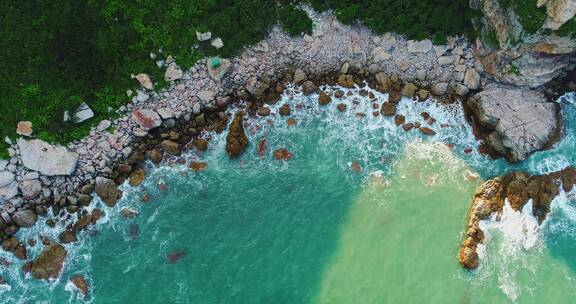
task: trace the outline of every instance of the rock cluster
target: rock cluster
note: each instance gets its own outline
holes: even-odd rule
[[[532,213],[541,224],[549,212],[551,202],[559,193],[561,185],[566,192],[571,191],[576,183],[576,168],[569,167],[558,172],[539,176],[532,176],[524,172],[514,172],[502,177],[497,177],[487,181],[478,188],[473,195],[465,237],[460,248],[459,257],[460,266],[470,270],[479,267],[479,257],[477,251],[477,245],[484,242],[484,233],[479,226],[480,221],[486,219],[494,213],[502,213],[506,199],[514,211],[520,211],[528,201],[532,199]]]

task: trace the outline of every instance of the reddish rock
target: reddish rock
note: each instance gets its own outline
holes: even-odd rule
[[[343,74],[339,76],[338,81],[338,85],[339,85],[346,88],[354,88],[354,84],[353,77],[354,76],[350,75]]]
[[[297,121],[295,119],[291,118],[290,117],[287,121],[288,126],[293,126],[297,124]]]
[[[345,94],[344,91],[340,90],[338,90],[334,92],[334,97],[338,98],[342,98],[344,95]]]
[[[396,115],[395,118],[395,122],[396,126],[399,126],[404,124],[405,122],[405,116],[403,115]]]
[[[312,81],[308,80],[303,83],[302,90],[303,94],[307,96],[317,91],[318,88],[317,87]]]
[[[131,115],[133,120],[139,125],[141,129],[146,130],[153,129],[160,126],[162,122],[162,120],[158,114],[155,111],[147,109],[135,109]]]
[[[248,144],[248,139],[246,135],[244,129],[243,122],[244,112],[238,112],[235,116],[230,128],[229,132],[227,136],[226,150],[230,158],[238,157],[240,155],[244,152]]]
[[[156,149],[152,149],[147,152],[148,157],[149,157],[152,162],[157,164],[161,162],[163,158],[163,156],[161,152]]]
[[[289,104],[285,104],[279,108],[279,114],[282,116],[289,116],[291,113],[291,109]]]
[[[351,161],[350,166],[351,170],[352,170],[356,173],[360,173],[362,171],[362,167],[361,166],[358,162],[354,161]]]
[[[292,154],[286,149],[284,148],[280,148],[274,151],[274,155],[276,160],[289,160],[292,158]]]
[[[258,155],[261,157],[265,156],[266,152],[266,145],[267,141],[266,138],[261,138],[259,141],[257,151]]]
[[[339,103],[337,106],[337,109],[341,112],[345,112],[347,108],[347,105],[343,103]]]
[[[196,172],[203,171],[205,171],[208,167],[208,163],[206,162],[201,162],[193,161],[195,162],[191,162],[189,166],[190,169]]]
[[[319,94],[318,101],[320,105],[325,105],[329,104],[332,100],[330,96],[323,92],[322,92]]]
[[[374,117],[376,117],[380,115],[380,112],[378,111],[373,111],[372,113]]]
[[[129,176],[129,182],[131,186],[135,187],[140,185],[143,183],[145,176],[145,170],[143,169],[136,169],[138,170],[134,170]]]
[[[85,278],[81,276],[74,276],[70,278],[70,280],[74,285],[77,288],[81,291],[84,296],[87,296],[89,291],[89,285]]]
[[[396,105],[390,102],[385,102],[384,104],[383,102],[380,112],[385,116],[392,116],[396,114],[397,108],[396,110]]]
[[[355,116],[359,118],[363,118],[366,117],[366,114],[362,112],[358,112],[354,114],[356,115]]]
[[[58,244],[52,244],[46,246],[37,259],[31,263],[30,267],[30,271],[33,277],[37,279],[48,279],[52,278],[54,279],[58,277],[62,269],[65,258],[66,260],[67,253],[63,246]]]
[[[464,149],[464,153],[468,154],[472,152],[474,150],[472,148],[468,147]]]
[[[205,151],[208,149],[208,145],[209,145],[207,140],[200,138],[195,138],[192,142],[192,144],[197,150],[201,151]]]
[[[186,256],[187,253],[183,251],[174,251],[176,252],[169,253],[167,258],[169,263],[174,263],[178,261],[185,256]]]
[[[414,124],[412,123],[406,123],[402,125],[403,130],[407,132],[408,132],[414,128]]]
[[[31,136],[33,132],[32,126],[32,122],[28,121],[20,121],[19,123],[18,121],[16,133],[20,135],[27,136]]]
[[[74,232],[74,231],[67,229],[60,233],[59,238],[60,242],[64,244],[73,243],[77,242],[78,240]]]
[[[394,103],[394,104],[398,103],[401,99],[402,97],[401,93],[400,93],[396,91],[391,91],[388,96],[388,102],[390,103]]]
[[[427,127],[423,127],[419,129],[423,134],[431,136],[435,135],[436,133],[435,131]]]

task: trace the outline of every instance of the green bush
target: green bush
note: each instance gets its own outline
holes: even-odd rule
[[[519,21],[523,27],[526,32],[533,34],[540,30],[546,18],[546,14],[545,7],[538,8],[536,5],[538,0],[504,0],[503,3],[505,3],[505,7],[512,8],[514,12],[518,15]]]
[[[313,25],[312,20],[308,16],[305,11],[291,4],[289,4],[278,9],[278,17],[281,24],[284,30],[289,34],[294,36],[299,35],[303,33],[311,34]]]
[[[396,32],[404,35],[411,39],[423,39],[431,37],[435,43],[442,43],[448,35],[465,35],[472,39],[476,37],[472,21],[480,13],[470,9],[468,0],[438,0],[434,1],[412,0],[373,0],[369,1],[353,0],[307,0],[317,10],[333,9],[341,22],[350,24],[358,20],[368,27],[380,33],[389,32]]]

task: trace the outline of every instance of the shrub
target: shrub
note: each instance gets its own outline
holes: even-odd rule
[[[278,18],[284,30],[289,34],[293,36],[299,35],[303,33],[311,34],[313,25],[312,20],[308,16],[305,11],[291,4],[278,8]]]

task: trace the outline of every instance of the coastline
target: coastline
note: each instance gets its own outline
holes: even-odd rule
[[[78,219],[67,232],[67,240],[73,240],[72,235],[97,221],[98,215],[81,211],[90,204],[94,191],[110,206],[123,194],[116,188],[127,179],[135,186],[146,177],[142,161],[149,159],[156,163],[169,159],[179,161],[177,156],[185,149],[205,150],[210,143],[201,135],[204,130],[224,131],[232,118],[226,115],[225,109],[240,100],[246,101],[246,110],[249,115],[265,115],[265,103],[275,102],[286,83],[295,83],[312,92],[322,84],[339,84],[346,87],[361,84],[366,80],[369,86],[401,96],[415,97],[421,94],[432,95],[445,102],[457,99],[464,103],[469,96],[485,88],[501,87],[482,75],[483,67],[475,58],[472,44],[464,39],[450,40],[451,46],[433,46],[429,40],[422,42],[408,41],[395,34],[376,35],[364,28],[343,26],[330,15],[322,15],[316,21],[315,35],[290,38],[277,29],[272,30],[268,39],[248,49],[240,56],[229,61],[230,67],[219,81],[211,76],[207,66],[207,60],[202,60],[175,80],[168,91],[158,93],[142,88],[128,105],[120,109],[121,117],[113,121],[104,121],[83,140],[69,144],[65,153],[76,159],[69,175],[50,176],[25,167],[20,150],[24,144],[14,144],[11,148],[12,161],[5,166],[13,165],[11,185],[16,185],[17,194],[6,201],[0,208],[0,238],[11,243],[7,248],[26,259],[26,244],[11,237],[19,230],[32,225],[51,208],[53,217],[66,218],[75,213]],[[51,240],[49,248],[59,248]],[[47,276],[58,275],[58,271]]]

